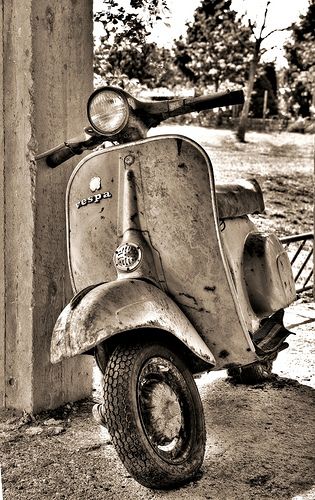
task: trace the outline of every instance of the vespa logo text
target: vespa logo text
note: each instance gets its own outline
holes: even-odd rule
[[[103,199],[105,199],[112,198],[112,194],[109,192],[103,192],[105,193],[101,193],[90,196],[87,198],[85,198],[76,203],[76,206],[78,209],[89,204],[94,203],[98,203]]]

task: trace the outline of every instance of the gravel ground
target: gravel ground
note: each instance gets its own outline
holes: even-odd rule
[[[91,400],[68,405],[35,417],[26,414],[22,416],[10,411],[0,411],[0,460],[5,500],[73,499],[170,500],[188,499],[237,500],[265,499],[274,500],[315,500],[314,472],[315,426],[314,398],[315,378],[314,342],[315,338],[315,303],[300,300],[286,311],[286,326],[297,334],[289,338],[290,347],[281,353],[274,364],[274,377],[271,382],[250,387],[234,385],[228,380],[225,371],[204,375],[198,381],[204,407],[207,429],[207,447],[203,468],[197,480],[177,490],[162,492],[149,490],[137,484],[125,470],[117,457],[106,429],[98,427],[91,415],[93,400],[97,400],[100,394],[99,377],[96,372],[94,393]],[[262,227],[275,229],[280,235],[310,231],[312,226],[312,138],[289,134],[270,135],[253,133],[247,134],[248,145],[236,144],[232,132],[207,130],[199,127],[166,127],[159,131],[186,134],[202,142],[211,156],[218,181],[229,181],[237,177],[256,176],[262,183],[268,208],[262,219]]]

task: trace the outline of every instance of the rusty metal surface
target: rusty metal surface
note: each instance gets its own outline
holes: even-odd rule
[[[257,228],[248,216],[225,220],[221,228],[221,235],[224,248],[229,264],[241,307],[248,330],[254,333],[259,327],[259,323],[261,319],[272,314],[276,311],[285,307],[294,301],[295,293],[291,267],[284,249],[276,236],[272,234],[268,235],[257,233]]]
[[[70,181],[67,195],[68,225],[68,245],[73,287],[76,291],[99,281],[109,282],[118,279],[113,259],[114,252],[121,243],[126,232],[126,222],[123,215],[132,197],[126,186],[126,171],[132,171],[136,213],[130,215],[131,222],[136,220],[138,233],[151,251],[155,271],[150,279],[156,279],[160,287],[166,291],[184,312],[215,356],[218,367],[236,363],[246,364],[256,360],[253,346],[222,247],[217,217],[212,168],[208,157],[202,148],[192,141],[180,136],[160,136],[94,153],[82,161],[74,172]],[[95,192],[89,202],[89,184],[94,177],[101,178],[101,197],[95,201]],[[146,277],[137,268],[129,277]],[[75,205],[81,201],[80,208]]]
[[[295,286],[290,263],[288,256],[278,238],[274,234],[252,233],[246,239],[244,251],[244,274],[250,301],[253,309],[258,315],[267,316],[281,309],[286,307],[294,301],[295,297]]]
[[[194,328],[183,313],[167,295],[154,285],[138,280],[120,280],[111,283],[99,285],[88,292],[74,308],[69,304],[59,316],[53,332],[51,347],[51,356],[52,362],[56,363],[63,359],[86,351],[106,339],[123,331],[134,331],[139,328],[158,328],[171,333],[184,343],[199,357],[211,365],[215,365],[215,360],[210,350],[202,340]]]
[[[246,239],[250,233],[257,231],[257,229],[253,222],[246,216],[230,219],[226,219],[221,225],[221,238],[225,254],[236,290],[239,303],[244,319],[248,331],[254,332],[258,329],[261,318],[257,316],[253,310],[249,301],[247,287],[244,275],[244,260],[243,262],[244,247]]]

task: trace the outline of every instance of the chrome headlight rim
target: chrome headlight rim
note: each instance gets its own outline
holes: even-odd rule
[[[99,134],[107,137],[111,137],[117,135],[123,130],[127,123],[129,119],[130,113],[129,104],[126,96],[122,90],[118,88],[111,86],[103,86],[95,90],[90,96],[87,103],[87,114],[89,122],[92,128]],[[104,93],[105,92],[112,92],[117,94],[124,102],[126,113],[123,121],[118,128],[113,131],[105,131],[96,126],[91,117],[91,105],[96,96],[100,93]]]

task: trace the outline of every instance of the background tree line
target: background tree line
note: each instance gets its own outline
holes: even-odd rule
[[[134,0],[130,1],[131,11],[127,13],[117,0],[104,0],[104,9],[95,15],[95,19],[103,23],[105,33],[95,51],[95,72],[104,84],[117,84],[132,90],[144,88],[153,89],[164,87],[178,94],[185,89],[192,89],[199,94],[220,90],[226,88],[238,88],[246,82],[247,96],[246,103],[243,109],[238,132],[239,139],[244,140],[248,114],[258,118],[262,116],[265,91],[268,91],[267,111],[270,117],[279,114],[279,79],[274,63],[263,63],[262,58],[265,51],[264,41],[277,30],[267,31],[266,26],[271,0],[267,0],[263,18],[259,27],[249,19],[246,23],[231,7],[231,0],[204,0],[196,10],[192,22],[188,24],[186,34],[174,41],[172,48],[158,47],[156,43],[148,41],[148,37],[155,23],[167,18],[168,13],[167,0]],[[282,100],[281,113],[296,116],[311,116],[314,90],[315,32],[315,0],[309,0],[309,10],[293,25],[283,29],[289,29],[291,38],[284,48],[289,67],[281,72],[281,92]]]

